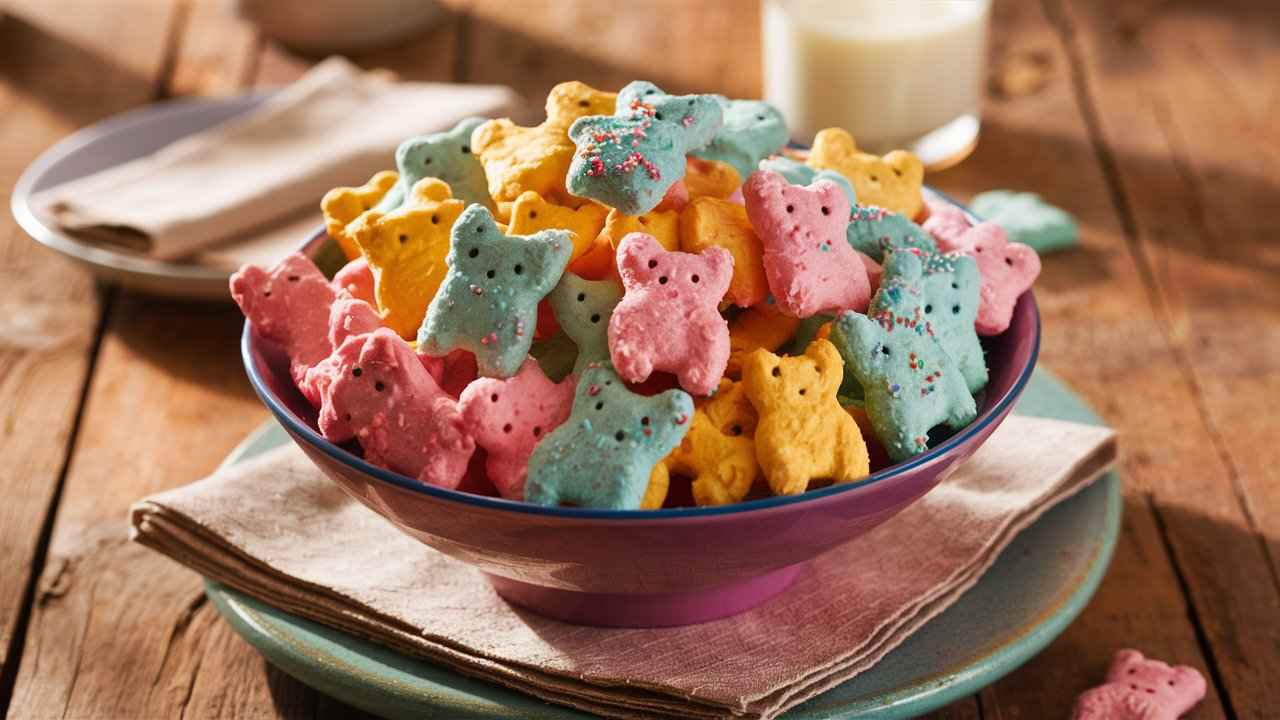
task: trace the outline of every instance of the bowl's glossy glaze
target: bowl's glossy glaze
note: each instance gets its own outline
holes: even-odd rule
[[[768,498],[729,506],[648,511],[606,511],[572,508],[548,508],[432,487],[365,463],[360,457],[321,438],[315,427],[315,412],[292,385],[285,361],[262,348],[247,324],[241,342],[247,371],[255,390],[299,446],[323,472],[354,497],[418,540],[489,574],[498,592],[510,601],[547,615],[585,624],[629,626],[679,625],[718,618],[749,608],[785,588],[810,559],[875,527],[933,488],[976,451],[1009,412],[1034,368],[1041,326],[1034,298],[1030,291],[1019,300],[1009,331],[986,342],[991,380],[975,422],[922,455],[876,473],[860,484],[827,487],[798,496]],[[305,248],[315,253],[327,239],[321,232]]]

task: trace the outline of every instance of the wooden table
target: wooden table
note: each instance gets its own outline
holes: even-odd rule
[[[1151,0],[1005,0],[996,4],[992,46],[992,87],[979,149],[967,162],[928,180],[960,198],[991,187],[1035,189],[1078,215],[1084,231],[1081,248],[1047,257],[1037,291],[1046,326],[1042,362],[1084,394],[1124,436],[1126,500],[1123,532],[1111,570],[1090,607],[1045,652],[1002,681],[935,715],[950,718],[1062,718],[1076,693],[1099,681],[1114,650],[1126,645],[1207,671],[1210,694],[1192,717],[1280,718],[1280,371],[1280,129],[1280,22],[1269,0],[1168,3]],[[268,667],[208,606],[198,576],[126,540],[126,509],[141,496],[201,477],[267,415],[245,381],[236,346],[242,319],[231,305],[181,305],[104,287],[27,239],[7,215],[0,220],[0,455],[10,463],[0,477],[0,708],[12,718],[354,716],[359,714]],[[0,185],[8,189],[34,155],[79,126],[162,97],[235,93],[249,86],[289,81],[313,62],[286,53],[220,12],[217,0],[25,0],[0,4]],[[410,45],[357,58],[416,79],[507,83],[533,98],[565,78],[611,88],[641,76],[678,91],[713,90],[747,98],[760,94],[758,10],[750,0],[616,2],[461,0],[447,23]]]

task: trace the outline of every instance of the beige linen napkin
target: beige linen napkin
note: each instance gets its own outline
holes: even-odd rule
[[[425,83],[398,83],[384,73],[364,72],[342,58],[330,58],[270,98],[254,111],[173,143],[148,156],[49,189],[33,200],[33,206],[48,220],[84,239],[128,247],[160,260],[180,259],[212,244],[240,240],[273,243],[264,253],[279,257],[275,247],[283,238],[290,248],[303,240],[302,232],[320,225],[319,202],[326,191],[336,186],[362,183],[377,171],[394,167],[394,149],[408,136],[448,129],[467,116],[506,116],[517,106],[518,98],[506,87]]]
[[[275,606],[475,676],[551,701],[614,718],[769,718],[866,670],[975,583],[1013,537],[1050,507],[1088,484],[1116,460],[1114,433],[1106,428],[1015,415],[953,476],[883,526],[816,559],[789,590],[747,613],[702,625],[661,629],[606,629],[570,625],[517,609],[498,598],[478,571],[418,543],[348,497],[291,444],[206,479],[138,502],[130,513],[134,538],[203,574]]]

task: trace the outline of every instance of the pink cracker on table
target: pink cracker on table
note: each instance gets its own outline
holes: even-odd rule
[[[830,181],[819,180],[806,187],[791,185],[778,173],[757,170],[742,187],[748,216],[763,246],[766,277],[775,302],[780,311],[792,317],[805,318],[821,313],[835,313],[845,310],[865,311],[870,301],[870,286],[865,265],[847,241],[846,230],[850,215],[850,203],[839,187]]]
[[[334,288],[313,263],[300,253],[293,253],[268,270],[252,265],[246,265],[230,277],[230,290],[233,298],[251,324],[257,336],[284,353],[290,360],[290,375],[301,390],[304,386],[308,370],[324,360],[333,350],[328,338],[330,308],[336,296]],[[314,404],[316,399],[307,397]]]
[[[941,252],[960,252],[975,258],[982,277],[979,309],[975,325],[978,333],[985,336],[998,335],[1008,328],[1017,299],[1032,286],[1041,269],[1041,262],[1035,250],[1023,243],[1010,243],[1003,228],[993,222],[983,222],[969,228],[956,238],[934,237]]]
[[[363,448],[366,461],[436,486],[454,488],[462,481],[475,447],[474,442],[466,432],[456,402],[442,390],[407,343],[389,328],[380,328],[371,333],[349,337],[335,352],[333,378],[324,386],[319,425],[326,437],[347,426]]]
[[[1117,653],[1107,674],[1107,682],[1082,694],[1077,701],[1072,716],[1072,720],[1175,720],[1190,710],[1204,698],[1207,688],[1205,679],[1196,669],[1186,666],[1172,667],[1162,661],[1146,659],[1138,650],[1124,649]]]
[[[718,304],[727,290],[732,276],[733,258],[727,249],[711,246],[698,254],[665,250],[652,235],[632,233],[624,237],[617,250],[617,264],[626,293],[612,313],[608,328],[608,342],[613,365],[623,379],[633,383],[644,382],[655,369],[674,373],[685,390],[696,395],[709,395],[716,387],[726,368],[730,350],[728,324],[718,311]]]
[[[375,307],[377,303],[374,289],[375,283],[373,274],[365,257],[361,256],[347,263],[334,277],[332,283],[336,290],[340,292],[345,291],[354,297],[364,301]]]
[[[508,379],[480,378],[468,385],[461,395],[459,405],[465,428],[479,446],[487,453],[486,470],[489,479],[504,498],[522,501],[529,458],[538,442],[569,416],[576,386],[576,376],[571,375],[557,384],[546,377],[536,360],[528,358],[516,375]]]

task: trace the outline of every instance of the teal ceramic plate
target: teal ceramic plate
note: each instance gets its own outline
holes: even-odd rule
[[[1075,618],[1093,594],[1108,566],[1119,530],[1122,504],[1118,476],[1110,474],[1049,512],[1011,543],[979,583],[871,670],[786,713],[786,720],[877,719],[912,717],[960,699],[997,680],[1039,652]],[[278,610],[211,582],[205,590],[232,627],[275,665],[306,684],[357,707],[391,718],[443,717],[452,719],[493,720],[515,717],[555,719],[584,718],[584,714],[546,704],[391,651]],[[1018,406],[1016,412],[1091,423],[1100,421],[1082,402],[1050,374],[1037,369]],[[275,423],[251,437],[227,459],[237,463],[289,440]]]

